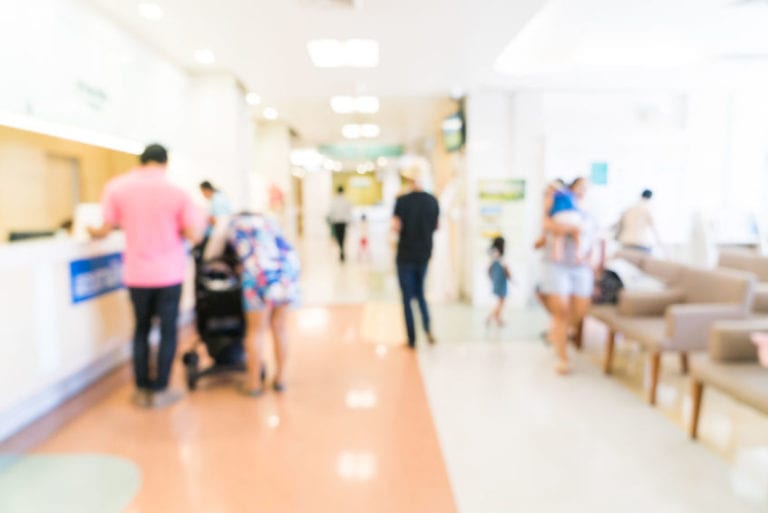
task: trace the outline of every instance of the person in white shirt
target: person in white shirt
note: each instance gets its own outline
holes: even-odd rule
[[[337,189],[337,193],[332,199],[328,219],[332,226],[334,236],[339,246],[340,253],[339,256],[341,262],[345,262],[345,251],[344,249],[347,224],[352,221],[352,206],[345,196],[344,192],[344,187],[340,186]]]
[[[636,250],[647,253],[651,253],[655,244],[661,242],[658,234],[650,208],[650,201],[653,195],[651,190],[646,189],[642,192],[640,200],[634,205],[624,212],[619,222],[618,239],[624,249]]]

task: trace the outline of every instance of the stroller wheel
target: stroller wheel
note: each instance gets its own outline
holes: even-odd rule
[[[199,356],[194,352],[191,351],[184,354],[183,359],[186,369],[186,378],[188,389],[191,391],[195,390],[197,382],[199,366]]]
[[[196,367],[199,361],[199,355],[194,351],[189,351],[184,353],[182,357],[182,361],[185,366],[195,365]]]

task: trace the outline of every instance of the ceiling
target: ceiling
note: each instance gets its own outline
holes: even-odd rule
[[[261,95],[264,105],[274,106],[306,142],[331,143],[341,139],[341,125],[355,120],[376,122],[382,129],[381,139],[388,142],[407,142],[434,130],[434,121],[440,101],[457,89],[466,90],[474,88],[492,76],[494,62],[508,43],[546,1],[538,0],[327,0],[155,0],[164,10],[164,18],[156,23],[139,16],[138,0],[87,0],[126,29],[190,71],[225,70],[234,73],[247,88]],[[313,66],[306,51],[306,43],[312,38],[374,38],[380,43],[380,65],[374,69],[318,69]],[[334,114],[329,108],[331,95],[361,93],[380,96],[381,113],[363,118]],[[213,67],[200,66],[194,59],[195,50],[210,48],[217,57]],[[333,6],[357,2],[357,8]]]
[[[768,61],[768,0],[592,0],[552,0],[534,18],[505,50],[497,63],[497,70],[510,75],[527,76],[538,74],[601,70],[612,68],[651,70],[691,68],[738,60]]]

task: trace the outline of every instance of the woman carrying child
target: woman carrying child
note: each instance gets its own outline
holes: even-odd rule
[[[556,236],[547,238],[544,257],[541,293],[551,317],[551,323],[548,336],[555,350],[557,358],[556,371],[561,374],[567,374],[570,370],[567,349],[567,341],[569,328],[579,325],[590,307],[594,280],[593,270],[589,262],[592,244],[589,217],[582,212],[583,220],[581,228],[555,221],[552,217],[545,216],[543,223],[545,232]],[[569,186],[577,202],[581,201],[587,193],[587,181],[583,178],[578,178]],[[553,249],[556,237],[563,241],[562,254],[558,256]],[[573,235],[579,231],[579,244],[577,245]]]

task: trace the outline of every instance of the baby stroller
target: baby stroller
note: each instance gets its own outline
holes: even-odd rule
[[[205,377],[225,373],[245,371],[245,364],[243,340],[245,329],[245,322],[241,298],[241,290],[238,276],[235,270],[236,258],[229,251],[223,258],[207,263],[202,262],[202,248],[196,248],[194,253],[196,265],[195,282],[195,301],[196,324],[199,337],[192,349],[183,355],[183,362],[186,368],[186,379],[189,390],[195,390],[199,379]],[[198,351],[200,340],[205,345],[207,352],[214,362],[210,367],[201,370]]]

